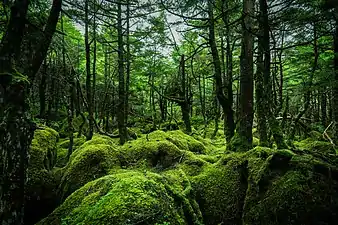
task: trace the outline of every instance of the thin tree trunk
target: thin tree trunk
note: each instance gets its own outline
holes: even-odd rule
[[[274,109],[276,105],[276,99],[271,96],[276,97],[275,89],[272,90],[271,83],[275,79],[273,77],[271,80],[271,74],[270,69],[271,69],[270,38],[270,30],[268,14],[268,6],[266,0],[260,0],[261,22],[262,33],[263,37],[261,38],[264,55],[264,87],[266,95],[266,106],[267,119],[271,133],[272,133],[278,149],[283,149],[288,148],[284,140],[283,134],[280,129],[278,122],[276,118]]]
[[[126,16],[126,58],[126,90],[125,109],[125,123],[128,124],[129,102],[129,93],[130,79],[131,63],[130,44],[129,35],[130,37],[130,0],[127,0]]]
[[[321,122],[322,126],[326,128],[327,124],[327,99],[325,90],[323,90],[321,96],[320,103],[321,107],[320,105],[321,111]]]
[[[87,101],[89,105],[88,110],[89,116],[88,114],[89,127],[89,131],[86,137],[88,139],[86,140],[91,140],[93,135],[94,123],[92,118],[93,118],[92,106],[91,102],[92,96],[91,92],[92,86],[91,77],[90,58],[90,52],[89,33],[89,0],[85,0],[85,42],[86,62],[86,87]]]
[[[181,57],[180,70],[182,90],[181,89],[182,95],[181,97],[183,101],[180,105],[181,107],[183,120],[185,124],[186,131],[187,133],[191,133],[192,131],[190,120],[190,107],[189,100],[188,98],[186,89],[187,89],[186,85],[186,81],[185,62],[185,58],[183,54]]]
[[[318,64],[318,60],[319,54],[318,55],[317,35],[317,26],[315,22],[314,22],[313,26],[314,44],[313,42],[314,50],[314,60],[312,70],[310,74],[309,81],[308,85],[306,85],[306,92],[304,96],[304,104],[303,108],[297,115],[293,121],[292,121],[290,134],[289,138],[289,142],[291,143],[292,139],[293,141],[296,133],[296,127],[298,123],[301,118],[306,112],[308,109],[310,105],[311,97],[311,89],[314,75],[317,69]]]
[[[120,139],[120,144],[122,145],[126,142],[127,138],[127,132],[125,122],[125,87],[124,66],[124,60],[123,37],[122,16],[122,4],[121,0],[119,0],[117,4],[118,4],[118,13],[117,11],[118,17],[117,23],[118,37],[118,57],[119,85],[119,89],[118,94],[119,92],[118,114],[117,112],[118,119],[118,123]]]
[[[223,86],[229,88],[228,84],[226,83],[223,85],[221,64],[217,48],[215,34],[215,21],[213,11],[213,6],[214,4],[212,0],[209,0],[208,6],[209,24],[209,44],[210,46],[213,59],[214,70],[215,74],[216,90],[216,94],[219,102],[222,107],[224,114],[224,116],[227,121],[226,126],[224,126],[225,134],[225,138],[227,142],[228,143],[229,143],[234,133],[232,127],[234,123],[233,120],[232,116],[228,116],[233,114],[232,113],[232,103],[233,102],[229,101],[228,96],[224,94],[223,90]]]
[[[338,7],[336,7],[335,10],[335,24],[334,43],[334,75],[333,79],[332,96],[332,112],[333,130],[333,134],[334,140],[333,140],[337,145],[338,143]]]
[[[46,60],[44,61],[43,72],[41,72],[41,80],[39,86],[39,92],[40,108],[40,112],[39,114],[40,118],[45,118],[46,110],[46,93],[47,69],[47,65]]]

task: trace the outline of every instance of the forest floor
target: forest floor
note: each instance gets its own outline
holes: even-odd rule
[[[331,144],[322,140],[320,134],[311,133],[309,138],[296,141],[293,149],[279,150],[257,146],[247,152],[227,152],[221,131],[214,139],[204,138],[200,134],[187,135],[180,130],[168,131],[157,130],[145,135],[138,131],[138,138],[127,142],[122,146],[117,145],[119,140],[96,134],[90,141],[86,141],[85,137],[74,134],[74,150],[69,159],[67,157],[69,140],[60,133],[48,127],[44,127],[36,131],[30,150],[29,179],[27,186],[26,224],[52,225],[57,224],[77,225],[82,224],[155,224],[159,225],[194,224],[262,224],[266,225],[281,224],[335,224],[338,218],[338,158]],[[255,136],[254,146],[259,142]]]

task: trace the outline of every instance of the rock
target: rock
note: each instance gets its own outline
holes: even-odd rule
[[[161,224],[181,225],[186,224],[191,220],[195,224],[199,224],[198,217],[194,212],[194,210],[186,196],[184,191],[180,192],[182,190],[180,185],[171,186],[170,182],[173,178],[168,180],[157,174],[149,172],[126,172],[113,175],[109,175],[88,183],[68,197],[65,202],[46,218],[39,222],[38,225],[52,225],[65,224],[69,225],[88,224],[98,224],[102,225],[115,224],[146,224],[150,225]]]

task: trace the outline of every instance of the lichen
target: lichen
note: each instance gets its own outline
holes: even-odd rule
[[[148,172],[141,173],[139,172],[127,172],[113,175],[109,175],[88,183],[80,189],[73,193],[65,202],[46,218],[38,223],[38,225],[63,224],[71,225],[86,224],[98,224],[102,225],[109,224],[118,224],[122,225],[133,224],[169,224],[173,225],[188,224],[185,216],[193,208],[189,203],[184,193],[180,193],[176,186],[172,186],[160,175]],[[183,209],[187,204],[191,206],[190,210]]]

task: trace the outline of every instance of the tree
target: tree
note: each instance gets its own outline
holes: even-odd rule
[[[23,38],[29,1],[23,0],[16,0],[11,10],[10,20],[8,24],[6,32],[2,39],[2,43],[0,51],[0,71],[1,77],[0,98],[4,107],[1,110],[1,120],[0,133],[6,135],[1,135],[0,139],[1,143],[0,148],[1,157],[0,180],[0,211],[2,223],[7,224],[23,224],[24,204],[24,189],[27,177],[26,174],[28,159],[28,149],[32,140],[35,127],[34,123],[29,119],[29,107],[27,103],[27,96],[30,90],[29,83],[33,81],[36,74],[45,58],[57,24],[59,15],[61,10],[62,0],[54,0],[49,16],[40,41],[41,45],[35,47],[37,48],[33,55],[31,65],[27,70],[20,71],[15,62],[19,59],[21,53],[20,51]]]

